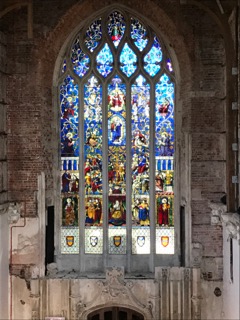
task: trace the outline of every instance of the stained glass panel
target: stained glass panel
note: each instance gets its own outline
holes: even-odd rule
[[[61,253],[64,254],[79,254],[79,228],[77,227],[61,227]]]
[[[85,35],[85,39],[84,41],[88,49],[92,52],[96,49],[100,42],[102,38],[102,37],[101,18],[92,23],[87,30]]]
[[[172,227],[168,227],[170,228],[156,228],[156,253],[159,254],[174,254],[174,228]]]
[[[161,156],[173,156],[174,152],[174,85],[166,74],[163,74],[160,79],[160,80],[156,85],[156,103],[155,107],[156,113],[156,151],[155,149],[157,159]],[[167,165],[170,165],[169,161]]]
[[[126,85],[122,81],[119,76],[116,75],[108,86],[108,188],[109,186],[108,195],[108,212],[109,216],[108,220],[109,226],[113,226],[117,227],[120,234],[125,234],[126,216],[126,107],[125,103],[126,93]],[[110,246],[111,252],[120,253],[122,252],[122,245],[117,249]],[[108,239],[111,243],[112,239]]]
[[[74,80],[71,76],[67,76],[64,81],[60,88],[60,99],[61,121],[61,157],[75,157],[79,156],[79,148],[78,125],[78,86]]]
[[[85,253],[90,254],[102,254],[103,252],[103,229],[101,228],[94,227],[88,228],[90,227],[85,227]]]
[[[149,156],[150,158],[149,149],[150,127],[149,107],[150,97],[150,86],[142,75],[139,75],[131,88],[132,117],[131,115],[132,145],[132,162],[131,166],[132,170],[132,224],[137,225],[146,226],[150,224],[149,199]]]
[[[133,50],[129,47],[127,43],[126,42],[120,54],[120,68],[125,75],[127,75],[127,77],[129,77],[135,72],[137,68],[136,63],[137,61],[137,57]]]
[[[108,44],[105,44],[103,48],[101,49],[96,58],[97,64],[97,69],[100,74],[104,77],[106,77],[112,72],[113,68],[113,56],[110,49]]]
[[[79,253],[79,231],[78,227],[79,221],[78,217],[79,203],[78,193],[79,189],[79,182],[78,159],[79,152],[78,121],[78,105],[79,101],[78,92],[78,85],[76,85],[74,79],[68,75],[65,79],[60,87],[60,100],[61,122],[61,171],[62,217],[61,225],[64,226],[61,230],[61,252],[63,253],[70,254]]]
[[[115,11],[109,15],[108,20],[108,24],[107,29],[108,27],[108,33],[115,47],[119,47],[118,46],[124,34],[125,30],[125,23],[123,15],[117,11]]]
[[[92,76],[84,87],[84,139],[85,143],[84,150],[84,157],[85,165],[84,169],[85,179],[85,195],[96,194],[102,194],[102,87],[94,76]]]
[[[161,47],[159,41],[155,35],[153,44],[150,50],[144,58],[144,68],[146,71],[150,76],[154,76],[158,73],[161,68],[160,63],[162,60],[162,52]]]
[[[109,253],[112,254],[126,254],[126,228],[118,227],[113,227],[115,228],[110,227],[108,230],[108,241]]]
[[[135,18],[131,18],[131,38],[133,39],[134,43],[139,50],[142,51],[146,46],[148,42],[148,40],[146,36],[147,33],[146,28],[139,20]]]
[[[72,165],[68,165],[73,161],[75,161],[76,160],[71,160],[71,158],[67,158],[67,160],[63,160],[63,163],[65,163],[63,166],[63,171],[62,169],[61,174],[62,187],[61,189],[62,193],[67,194],[73,194],[78,193],[79,189],[79,172],[76,170],[70,170],[73,169]],[[77,169],[77,164],[76,167]]]
[[[133,227],[132,230],[132,254],[150,254],[150,228],[148,227]]]
[[[88,55],[82,50],[80,46],[80,41],[78,37],[72,47],[71,56],[71,61],[73,65],[73,69],[76,74],[80,77],[82,77],[86,74],[89,69],[90,59]]]
[[[155,207],[156,209],[156,235],[157,253],[173,253],[174,249],[174,238],[172,225],[174,225],[174,194],[173,190],[174,174],[174,168],[173,164],[174,158],[174,85],[166,74],[163,74],[156,86],[155,122],[156,124],[155,149],[156,169],[155,181],[156,201]]]
[[[173,72],[172,63],[170,58],[168,58],[166,63],[167,65],[168,70],[171,72]]]
[[[69,196],[63,196],[62,199],[62,226],[78,226],[78,218],[79,202],[79,198],[77,195],[73,196],[71,195],[67,195]]]

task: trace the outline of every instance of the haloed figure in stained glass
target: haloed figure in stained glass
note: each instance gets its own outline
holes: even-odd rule
[[[130,229],[133,254],[150,254],[153,243],[151,239],[156,239],[156,254],[165,253],[172,254],[174,250],[174,106],[175,93],[174,73],[167,49],[154,30],[136,17],[122,9],[116,9],[99,16],[87,26],[83,26],[73,41],[63,60],[60,89],[61,131],[61,167],[62,220],[63,234],[68,234],[74,229],[77,235],[84,230],[86,253],[102,253],[105,240],[110,254],[125,254],[127,250],[127,236]],[[78,209],[84,216],[80,221],[84,221],[84,225],[78,225]],[[164,247],[161,241],[163,237],[170,239]],[[153,229],[156,237],[149,237]],[[102,237],[104,233],[108,236],[108,241]],[[83,195],[79,203],[79,194]],[[72,252],[68,247],[67,252]],[[74,250],[78,250],[76,245]]]
[[[63,199],[63,225],[66,226],[76,226],[78,222],[78,198],[76,197],[68,197]]]
[[[115,226],[120,226],[126,223],[126,217],[125,206],[126,208],[125,201],[125,197],[120,197],[114,196],[116,197],[109,197],[110,202],[109,203],[109,224],[111,224]]]

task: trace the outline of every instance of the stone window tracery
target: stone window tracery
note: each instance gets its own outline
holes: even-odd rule
[[[130,242],[132,255],[149,254],[154,246],[156,254],[174,254],[174,105],[175,93],[174,72],[170,57],[159,36],[139,18],[121,10],[113,10],[103,14],[81,29],[75,37],[62,62],[59,79],[60,137],[61,156],[61,254],[78,254],[80,248],[84,247],[84,254],[101,254],[106,247],[109,254],[118,255],[127,254]]]

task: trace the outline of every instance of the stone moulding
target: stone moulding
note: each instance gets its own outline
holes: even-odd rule
[[[120,306],[124,306],[128,308],[132,308],[141,313],[148,319],[153,319],[153,309],[154,303],[150,300],[150,296],[145,304],[138,298],[134,292],[134,281],[124,279],[124,268],[120,267],[112,267],[106,269],[106,280],[97,280],[95,288],[95,294],[89,302],[84,302],[80,296],[71,296],[72,300],[75,299],[75,307],[73,302],[72,313],[77,320],[86,319],[90,309],[92,311],[101,306],[106,307],[107,304],[111,305]]]
[[[137,279],[133,276],[129,278],[124,277],[124,267],[110,267],[106,269],[105,278],[99,279],[76,278],[74,279],[35,279],[31,280],[31,292],[30,296],[32,308],[32,320],[35,320],[37,314],[42,319],[49,316],[56,317],[64,316],[66,319],[77,320],[86,320],[89,314],[98,310],[111,307],[120,307],[133,310],[143,315],[144,319],[152,320],[167,319],[200,319],[201,301],[200,276],[200,269],[193,268],[173,267],[155,267],[155,278]],[[49,303],[49,301],[53,301],[54,294],[54,303]]]

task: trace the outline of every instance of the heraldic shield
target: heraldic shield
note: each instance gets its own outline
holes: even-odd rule
[[[98,242],[98,237],[96,236],[90,236],[90,243],[92,246],[93,247],[97,246]]]
[[[161,243],[163,247],[167,247],[169,243],[169,236],[162,236],[161,239]]]
[[[66,236],[66,242],[67,246],[72,247],[74,243],[74,236]]]
[[[118,247],[121,245],[121,236],[114,236],[113,239],[114,244],[117,248]]]
[[[143,247],[145,243],[145,236],[137,236],[137,244],[141,247]]]

